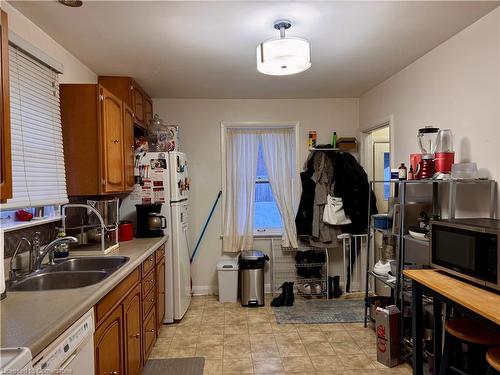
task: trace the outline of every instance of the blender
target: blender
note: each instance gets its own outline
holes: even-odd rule
[[[452,133],[450,129],[442,129],[438,131],[437,137],[435,153],[435,168],[436,174],[435,178],[444,178],[451,173],[451,169],[454,162],[454,154],[452,140]]]
[[[417,137],[419,146],[422,154],[422,158],[419,163],[415,176],[416,179],[423,179],[432,178],[435,172],[435,163],[434,161],[435,157],[434,153],[436,148],[437,135],[440,129],[435,127],[427,126],[419,129]]]

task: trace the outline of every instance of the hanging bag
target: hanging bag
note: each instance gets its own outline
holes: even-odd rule
[[[323,217],[323,222],[327,224],[334,225],[344,225],[351,224],[351,220],[347,217],[346,218],[345,212],[343,208],[343,203],[342,198],[338,197],[334,197],[328,194],[327,198],[327,202],[324,208]]]

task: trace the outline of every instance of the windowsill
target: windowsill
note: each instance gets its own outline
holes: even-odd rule
[[[14,231],[20,229],[36,226],[61,220],[62,216],[58,215],[56,216],[52,216],[37,220],[33,220],[24,222],[18,221],[9,221],[0,224],[0,229],[6,232]]]
[[[260,232],[254,232],[253,236],[255,237],[253,238],[281,238],[282,236],[282,232],[277,230],[266,230],[268,231]]]

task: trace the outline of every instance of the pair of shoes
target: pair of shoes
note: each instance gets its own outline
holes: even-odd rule
[[[328,279],[329,283],[329,295],[329,299],[334,298],[338,298],[342,295],[342,291],[340,287],[340,276],[336,276],[332,277],[330,275]]]
[[[271,301],[271,306],[275,307],[284,306],[293,306],[294,300],[294,295],[293,290],[294,282],[286,282],[280,287],[282,291],[281,295],[273,299],[272,303]]]
[[[311,284],[307,283],[302,285],[302,293],[305,295],[321,295],[322,293],[322,288],[320,284],[319,283],[315,283]]]

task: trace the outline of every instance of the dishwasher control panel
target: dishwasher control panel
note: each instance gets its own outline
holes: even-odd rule
[[[81,318],[71,327],[62,334],[56,341],[51,344],[39,355],[35,358],[33,368],[37,370],[51,371],[63,369],[67,363],[71,361],[78,352],[80,346],[86,342],[89,338],[93,336],[94,329],[93,318],[93,308]]]

